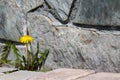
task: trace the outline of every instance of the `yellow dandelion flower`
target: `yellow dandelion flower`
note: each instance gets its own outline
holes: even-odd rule
[[[26,44],[30,43],[34,40],[33,39],[31,36],[27,35],[24,36],[23,35],[20,39],[20,42]]]

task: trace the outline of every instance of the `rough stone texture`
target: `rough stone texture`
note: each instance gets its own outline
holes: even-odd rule
[[[66,21],[68,19],[69,15],[71,9],[70,9],[72,4],[74,0],[44,0],[49,4],[50,8],[51,6],[52,12],[58,19],[62,21]]]
[[[29,13],[28,16],[28,22],[29,26],[28,29],[30,35],[33,36],[34,40],[32,44],[30,45],[32,45],[32,49],[35,49],[32,51],[36,52],[35,48],[36,49],[37,42],[41,43],[40,44],[40,51],[42,48],[42,50],[46,48],[47,48],[47,47],[50,42],[51,45],[53,40],[54,42],[54,38],[52,37],[53,35],[52,30],[52,26],[50,24],[52,23],[49,18],[46,17],[46,16],[35,13]]]
[[[26,23],[26,13],[30,10],[35,8],[43,4],[44,2],[44,0],[8,0],[10,1],[5,0],[1,0],[0,3],[0,38],[7,40],[19,41],[20,36],[26,33],[26,31],[25,31],[27,26]]]
[[[116,73],[106,73],[100,72],[102,73],[98,73],[91,75],[87,76],[83,78],[75,79],[78,80],[120,80],[120,74]]]
[[[25,13],[26,13],[31,10],[42,5],[43,5],[44,1],[45,0],[15,0],[16,6],[20,7]]]
[[[1,0],[0,3],[0,38],[8,40],[18,41],[20,36],[24,33],[22,32],[23,28],[23,26],[25,19],[24,21],[24,16],[21,11],[20,11],[18,7],[16,7],[15,2],[14,4],[13,0],[5,1],[7,0]]]
[[[34,43],[32,43],[32,50],[35,52],[37,41],[39,42],[40,46],[40,50],[50,49],[50,53],[46,62],[45,67],[48,68],[52,69],[64,67],[75,68],[82,68],[87,69],[85,68],[93,69],[99,71],[107,71],[116,72],[120,72],[120,49],[120,40],[119,42],[120,37],[120,33],[116,31],[111,32],[109,31],[100,31],[93,29],[92,29],[72,28],[64,26],[51,26],[50,23],[51,23],[48,19],[47,17],[40,15],[36,13],[30,13],[28,17],[29,21],[28,21],[30,26],[29,27],[29,32],[34,38]]]
[[[44,74],[45,73],[40,72],[26,71],[19,71],[15,72],[8,74],[0,76],[0,80],[26,80],[30,77],[32,76]]]
[[[119,32],[115,34],[115,32],[112,33],[108,32],[100,32],[96,30],[83,30],[79,28],[68,28],[61,26],[63,27],[57,27],[57,31],[55,32],[55,36],[53,36],[55,39],[52,45],[53,45],[52,47],[53,53],[51,54],[55,57],[53,58],[52,58],[56,65],[52,65],[52,69],[53,68],[57,66],[57,68],[62,67],[80,68],[86,68],[93,69],[99,71],[105,71],[120,72],[120,63],[119,65],[120,61],[120,45],[119,47],[120,41],[119,42],[120,37],[120,33]],[[47,65],[51,63],[48,59]]]
[[[32,77],[27,80],[74,80],[80,77],[82,77],[86,76],[90,74],[93,74],[95,72],[91,70],[87,70],[73,69],[56,69],[58,70],[54,70],[46,73],[42,75],[40,75],[33,77]]]
[[[40,50],[43,51],[46,49],[52,48],[49,46],[52,46],[54,41],[53,34],[54,36],[53,31],[54,30],[53,27],[49,24],[52,24],[51,20],[47,17],[36,13],[31,13],[29,14],[28,15],[28,21],[29,25],[28,30],[30,35],[33,36],[34,40],[31,45],[33,47],[31,47],[33,52],[35,53],[36,51],[37,41],[40,45]],[[49,54],[48,58],[49,57],[51,57],[49,60],[51,63],[52,64],[54,65],[54,63],[52,59],[55,58],[51,55],[53,54]],[[54,53],[51,51],[50,49],[50,53]],[[48,70],[50,68],[46,66]]]
[[[81,0],[75,0],[72,6],[73,6],[71,11],[70,18],[69,16],[70,20],[71,20],[75,19],[76,15],[77,12],[80,4],[79,5],[80,1]]]
[[[120,8],[119,10],[120,4],[120,0],[79,0],[79,7],[77,7],[78,10],[75,16],[77,17],[73,20],[74,23],[83,24],[98,25],[110,25],[119,26],[120,24]]]

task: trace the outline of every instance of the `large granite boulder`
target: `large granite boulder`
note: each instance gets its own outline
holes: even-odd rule
[[[78,5],[76,9],[75,10],[73,10],[73,13],[76,14],[75,17],[76,18],[72,21],[75,23],[81,24],[96,25],[109,25],[120,26],[120,8],[119,10],[120,4],[120,0],[78,0],[79,3],[74,4],[77,5]],[[77,10],[77,12],[75,11],[76,10]],[[72,16],[74,16],[73,14]]]
[[[52,12],[56,17],[57,18],[63,22],[67,20],[68,19],[71,8],[71,6],[74,1],[75,0],[45,0],[51,8],[52,10]]]
[[[50,49],[50,53],[48,57],[48,62],[47,60],[48,63],[51,62],[49,67],[45,66],[48,67],[45,69],[51,69],[50,65],[51,66],[54,64],[55,65],[53,60],[54,58],[53,54],[51,53],[53,53],[52,48],[52,47],[54,44],[54,36],[53,38],[54,34],[53,32],[54,28],[54,27],[51,26],[52,22],[48,17],[37,13],[29,13],[28,16],[28,25],[29,23],[28,29],[29,33],[34,39],[34,40],[31,44],[31,49],[34,54],[36,51],[36,47],[38,42],[40,46],[40,48],[39,46],[40,51],[44,52],[46,48],[47,49]]]
[[[40,48],[41,50],[47,48],[47,47],[49,44],[50,42],[52,45],[52,41],[54,41],[54,38],[51,36],[53,36],[52,29],[53,29],[51,25],[50,26],[51,22],[50,19],[43,15],[36,13],[29,13],[28,16],[28,29],[29,33],[34,39],[33,43],[31,44],[32,46],[33,51],[36,52],[35,48],[36,49],[37,42],[41,43],[40,44]]]
[[[112,33],[107,32],[107,33],[96,31],[98,30],[83,30],[79,28],[70,28],[62,26],[61,27],[57,27],[58,32],[57,30],[55,33],[55,39],[52,50],[53,48],[54,53],[52,53],[54,57],[53,60],[55,62],[56,66],[54,65],[52,65],[52,68],[66,67],[75,68],[82,68],[87,69],[85,68],[93,69],[97,71],[107,71],[116,72],[120,72],[119,62],[120,60],[120,54],[119,52],[120,48],[119,43],[120,45],[120,40],[119,42],[120,37],[119,35],[120,33],[116,34],[114,32]],[[47,65],[49,65],[51,62],[48,61]]]
[[[52,69],[64,67],[68,68],[74,68],[93,69],[97,71],[103,71],[120,72],[120,64],[119,66],[120,60],[120,40],[119,42],[120,37],[120,33],[107,31],[105,32],[100,31],[93,29],[89,29],[75,28],[66,27],[65,25],[63,26],[52,26],[50,25],[51,23],[48,17],[35,13],[31,13],[28,17],[29,27],[28,27],[30,35],[31,35],[34,37],[34,41],[32,44],[32,50],[35,52],[37,42],[39,42],[40,46],[40,50],[50,49],[50,53],[46,62],[44,66],[46,68]]]
[[[20,9],[16,7],[15,3],[14,3],[10,1],[3,0],[1,1],[0,2],[0,38],[8,40],[19,41],[19,37],[23,34],[22,29],[23,31],[23,26],[25,22],[24,16],[20,10],[18,10]]]
[[[27,32],[25,31],[27,26],[26,23],[26,16],[27,12],[43,4],[44,2],[44,0],[36,0],[38,1],[34,0],[8,0],[10,1],[5,0],[1,0],[0,3],[0,38],[7,40],[19,41],[19,37]]]

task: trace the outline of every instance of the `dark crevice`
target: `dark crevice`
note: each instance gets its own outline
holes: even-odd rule
[[[79,58],[83,61],[81,62],[85,62],[85,60],[81,53],[79,51],[78,54]]]
[[[74,7],[75,7],[75,4],[77,0],[73,0],[72,4],[71,5],[70,11],[68,17],[68,23],[70,21],[70,17]]]
[[[68,19],[64,21],[58,19],[62,24],[67,24],[69,21]],[[56,19],[57,19],[57,18]]]
[[[27,13],[33,12],[37,10],[38,8],[42,8],[52,14],[54,17],[55,18],[64,25],[65,24],[69,23],[70,22],[70,18],[73,10],[75,6],[75,4],[77,0],[73,0],[72,4],[71,5],[70,11],[68,17],[68,19],[64,21],[60,20],[57,16],[56,14],[55,16],[55,12],[52,8],[47,2],[48,1],[44,0],[44,4],[42,5],[40,5],[28,11]],[[98,25],[84,24],[80,24],[74,23],[72,24],[78,27],[87,28],[92,28],[102,31],[100,30],[114,31],[120,31],[120,26],[116,26],[106,25]]]
[[[34,12],[39,8],[43,7],[43,5],[40,5],[28,11],[27,13]]]
[[[0,43],[6,44],[5,43],[8,41],[10,41],[5,39],[0,39]],[[15,45],[25,45],[21,43],[16,41],[12,41]],[[11,41],[11,40],[10,40]]]
[[[120,31],[120,26],[116,26],[106,25],[94,25],[84,24],[80,24],[74,23],[72,24],[78,27],[87,28],[92,28],[96,29],[100,31],[104,30],[109,31]]]
[[[5,74],[14,73],[12,72],[17,72],[18,70],[17,69],[15,70],[3,72]]]
[[[45,2],[45,6],[49,9],[51,9],[50,5],[48,4],[46,0],[44,0]]]
[[[53,10],[47,2],[46,0],[45,1],[46,6],[47,4],[48,9],[45,10],[47,11],[53,15],[55,19],[56,19],[63,24],[66,24],[70,21],[68,19],[64,21],[63,21],[58,18],[57,19],[57,15],[55,15],[55,10]]]

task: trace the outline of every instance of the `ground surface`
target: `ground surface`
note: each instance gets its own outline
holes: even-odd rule
[[[91,70],[74,69],[65,69],[67,68],[57,69],[52,71],[46,72],[39,72],[29,71],[25,71],[19,70],[21,71],[16,71],[16,69],[11,68],[1,67],[0,70],[0,80],[120,80],[120,73],[116,73],[102,72],[96,73],[95,71]],[[12,73],[7,73],[10,72]],[[14,72],[11,72],[12,71]]]

